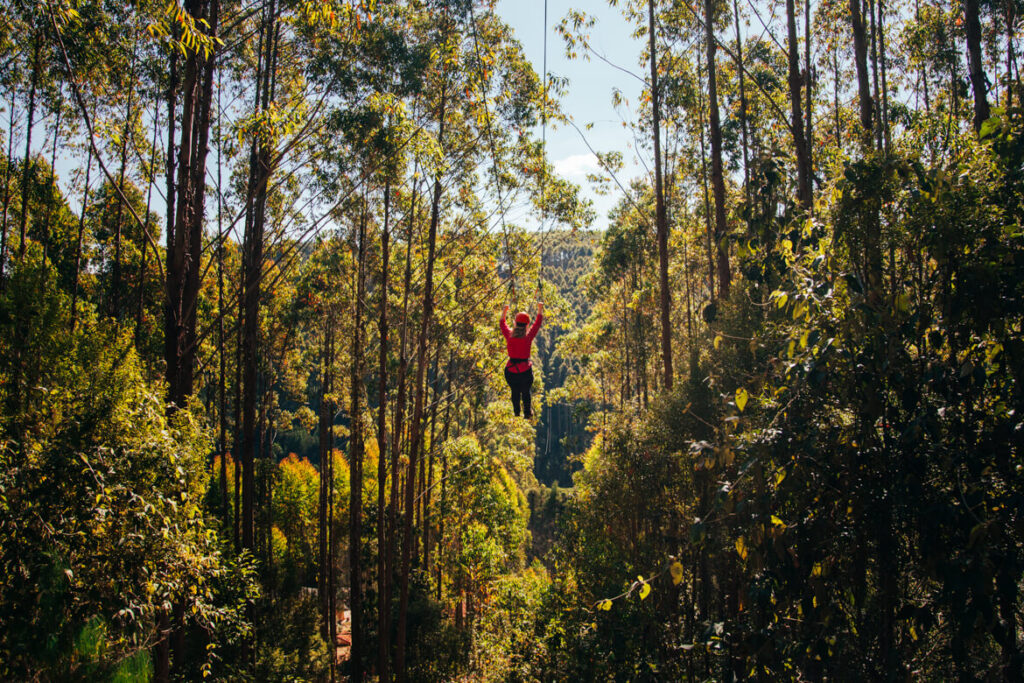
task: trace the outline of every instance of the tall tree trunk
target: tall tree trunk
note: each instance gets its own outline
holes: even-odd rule
[[[873,100],[871,94],[867,62],[867,37],[862,8],[864,0],[849,0],[851,24],[854,40],[854,58],[857,77],[860,120],[862,131],[862,141],[865,148],[869,148],[871,144],[873,127]]]
[[[43,257],[45,262],[50,246],[50,223],[52,216],[53,207],[57,199],[55,195],[56,185],[56,167],[58,143],[60,135],[61,112],[62,106],[61,98],[58,98],[55,115],[54,136],[52,145],[50,162],[51,170],[51,176],[48,185],[48,195],[46,199],[46,209],[42,228],[39,233],[43,243]]]
[[[969,72],[974,100],[974,115],[973,122],[976,131],[980,131],[982,123],[990,117],[990,109],[987,97],[988,80],[984,70],[982,51],[982,39],[979,14],[979,0],[964,0],[965,18],[965,28],[968,51]]]
[[[331,410],[327,428],[329,449],[327,458],[328,486],[327,515],[327,581],[328,637],[330,653],[330,675],[331,683],[335,683],[337,670],[336,664],[337,630],[337,605],[335,561],[337,556],[337,538],[334,509],[335,495],[335,481],[333,447],[335,442],[334,427],[334,409],[333,401],[328,404]],[[335,355],[335,332],[332,318],[328,338],[328,357],[332,369],[330,375],[331,379],[330,386],[333,394],[334,388],[333,368]]]
[[[227,444],[227,408],[225,328],[224,324],[225,308],[224,251],[226,237],[223,227],[222,142],[222,112],[220,83],[218,78],[217,109],[217,262],[218,294],[218,359],[219,363],[218,394],[219,404],[218,413],[220,464],[220,487],[222,502],[222,516],[225,524],[230,522],[230,504],[228,495]]]
[[[427,458],[428,462],[425,468],[421,460],[421,473],[425,473],[421,486],[422,507],[423,569],[427,576],[430,572],[430,547],[431,543],[430,510],[431,497],[430,492],[434,477],[434,466],[436,451],[436,422],[438,402],[439,369],[438,368],[441,346],[437,345],[432,366],[432,380],[428,381],[432,397],[430,401],[430,431],[429,446]]]
[[[118,178],[117,207],[114,220],[115,238],[115,254],[112,275],[110,308],[112,317],[119,320],[121,316],[120,306],[122,270],[122,241],[123,227],[122,223],[124,207],[124,183],[127,166],[128,146],[128,141],[131,134],[131,123],[135,76],[135,55],[133,51],[128,79],[129,86],[127,95],[124,127],[122,133]]]
[[[810,160],[808,144],[805,134],[802,106],[801,77],[799,66],[799,50],[797,36],[794,0],[786,0],[788,38],[788,79],[792,117],[790,125],[793,138],[797,161],[798,198],[802,208],[810,210],[812,202],[812,194],[809,164]]]
[[[196,320],[205,191],[205,167],[212,85],[203,81],[211,78],[214,55],[205,56],[198,52],[186,56],[181,119],[181,133],[176,168],[174,162],[174,129],[176,58],[172,56],[168,101],[168,212],[165,295],[165,370],[168,387],[167,411],[171,413],[185,406],[193,391],[196,356]],[[219,0],[191,0],[183,7],[193,20],[207,22],[210,35],[216,38],[218,29]],[[158,672],[167,670],[167,635],[163,633],[156,649]],[[179,633],[183,627],[183,616],[174,623]],[[179,646],[175,659],[180,662],[185,655]]]
[[[660,131],[660,95],[658,83],[658,69],[654,12],[654,0],[648,0],[648,23],[651,81],[652,112],[655,176],[656,230],[659,258],[659,278],[660,300],[661,341],[665,389],[671,391],[673,385],[671,309],[671,293],[669,288],[668,265],[668,228],[663,188]]]
[[[6,280],[7,270],[8,237],[9,233],[8,215],[11,195],[10,180],[13,163],[14,130],[16,123],[16,91],[12,87],[9,117],[8,143],[6,148],[4,182],[4,193],[2,211],[2,219],[0,219],[0,292],[4,289]],[[92,147],[89,146],[88,159],[91,164]]]
[[[715,235],[719,297],[726,300],[729,296],[731,281],[731,272],[728,254],[722,143],[717,86],[717,73],[715,57],[717,46],[713,26],[713,0],[705,0],[705,32],[708,75],[709,113],[709,128],[712,160],[711,180],[714,199],[715,223]]]
[[[441,174],[440,169],[435,180],[427,244],[427,254],[422,317],[418,340],[416,377],[415,384],[415,405],[412,419],[408,466],[405,487],[404,543],[402,549],[402,561],[401,584],[395,666],[396,673],[400,683],[404,682],[407,676],[406,663],[407,617],[412,563],[412,546],[415,541],[412,528],[415,510],[416,456],[422,437],[422,423],[424,407],[424,379],[427,362],[427,337],[433,312],[433,280],[436,240],[442,192]],[[440,93],[438,147],[443,149],[446,106],[446,82],[442,82]]]
[[[703,190],[705,225],[705,247],[708,264],[708,297],[713,300],[715,296],[715,268],[713,244],[714,239],[713,235],[711,199],[708,179],[707,158],[704,134],[704,113],[702,60],[697,59],[698,86],[698,121],[699,143],[701,155],[701,178]]]
[[[271,171],[270,164],[272,151],[264,141],[257,139],[252,144],[250,156],[250,178],[249,195],[253,197],[251,220],[247,225],[246,244],[246,269],[244,293],[243,387],[242,442],[241,450],[243,482],[242,547],[252,550],[254,541],[254,453],[256,446],[256,402],[258,394],[257,377],[260,305],[267,185]],[[263,51],[257,75],[256,112],[265,111],[270,103],[270,84],[277,20],[276,3],[271,0],[267,7],[260,41]]]
[[[31,146],[36,100],[36,96],[41,67],[40,60],[40,54],[42,39],[38,32],[34,36],[34,54],[27,115],[25,152],[23,162],[21,189],[21,208],[19,222],[19,248],[18,255],[19,261],[23,260],[26,252],[26,231],[29,200],[28,184],[32,165],[31,158]]]
[[[329,491],[332,481],[330,477],[331,451],[333,444],[330,440],[329,426],[333,418],[333,409],[330,402],[333,360],[330,355],[330,342],[334,318],[328,314],[326,326],[323,332],[321,356],[322,362],[318,434],[319,438],[319,459],[320,479],[318,517],[318,594],[321,617],[321,634],[324,639],[328,638],[330,621],[328,583],[328,566],[330,561],[329,546],[329,525],[331,521],[328,515]]]
[[[411,281],[411,263],[418,183],[414,177],[410,203],[409,218],[406,236],[405,270],[403,280],[403,301],[400,340],[400,361],[397,382],[397,393],[392,435],[391,456],[392,485],[390,499],[389,534],[387,552],[387,564],[389,568],[389,577],[394,576],[396,547],[398,535],[398,520],[400,501],[400,484],[399,457],[404,424],[406,389],[406,377],[408,365],[407,350],[408,310]],[[389,579],[387,599],[390,605],[393,594],[393,588]]]
[[[806,131],[807,167],[809,191],[813,195],[814,146],[813,125],[814,110],[813,105],[813,88],[814,80],[811,59],[811,7],[810,0],[805,0],[804,9],[804,28],[805,46],[804,53],[805,59],[804,78],[806,102]]]
[[[748,139],[748,128],[747,105],[745,86],[745,72],[743,64],[743,51],[740,27],[740,17],[738,7],[738,0],[734,0],[733,4],[737,50],[737,57],[740,101],[741,107],[740,113],[742,140],[742,146],[744,170],[744,189],[746,200],[750,203],[750,189]]]
[[[89,197],[89,187],[93,155],[91,144],[88,149],[86,171],[84,183],[82,205],[80,213],[77,235],[73,281],[70,331],[75,331],[77,320],[77,308],[80,285],[80,277],[85,220]]]
[[[173,222],[169,222],[166,279],[165,357],[169,410],[184,406],[192,393],[196,355],[196,318],[199,288],[201,241],[204,215],[206,146],[209,132],[212,91],[212,71],[214,56],[204,57],[200,52],[186,57],[181,120],[181,133],[178,147],[176,188],[168,194],[168,210],[176,202]],[[209,35],[216,37],[218,28],[219,0],[191,0],[184,9],[197,21],[206,21],[210,24]],[[170,138],[173,143],[173,115],[169,115]]]
[[[145,292],[148,252],[148,240],[145,235],[149,232],[150,220],[150,213],[152,206],[152,190],[155,182],[156,154],[160,123],[159,116],[159,95],[154,100],[154,121],[151,151],[147,180],[146,212],[143,225],[142,252],[139,275],[135,323],[135,347],[141,351],[141,340],[144,310],[146,301]],[[220,376],[223,380],[223,369]]]
[[[885,9],[884,0],[878,0],[878,16],[877,20],[881,79],[881,98],[880,117],[882,132],[883,148],[887,153],[891,147],[891,133],[889,123],[888,94],[887,81],[887,68],[884,15]]]
[[[390,634],[388,617],[390,608],[389,593],[389,574],[388,555],[385,549],[388,545],[385,506],[387,475],[387,437],[386,430],[388,338],[388,299],[390,244],[389,222],[390,214],[390,180],[385,184],[383,202],[383,226],[381,237],[380,313],[378,327],[380,344],[378,370],[379,375],[377,429],[378,453],[378,497],[377,504],[378,568],[378,604],[377,667],[379,680],[385,683],[390,680],[387,644]]]
[[[883,149],[879,77],[878,61],[878,35],[875,6],[875,0],[868,0],[870,40],[870,51],[872,87],[873,98],[876,104],[874,110],[873,127],[876,149]]]
[[[362,366],[363,362],[362,343],[363,308],[365,272],[365,237],[367,217],[367,209],[364,204],[359,221],[354,327],[351,339],[351,430],[349,468],[350,474],[349,568],[350,576],[351,643],[350,658],[350,680],[356,683],[362,682],[364,651],[361,563],[362,503],[362,480],[364,439],[360,400],[363,389],[362,382]]]
[[[1014,85],[1013,66],[1015,59],[1015,52],[1013,43],[1014,33],[1014,25],[1016,20],[1015,11],[1015,3],[1009,0],[1004,0],[1004,15],[1006,30],[1006,110],[1011,109],[1013,104],[1013,89]]]

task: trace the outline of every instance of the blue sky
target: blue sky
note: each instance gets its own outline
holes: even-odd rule
[[[633,29],[622,16],[619,9],[610,7],[605,0],[547,0],[548,4],[548,72],[554,76],[569,78],[567,92],[561,100],[563,111],[572,118],[595,150],[602,152],[617,150],[623,152],[625,165],[620,181],[643,172],[637,161],[631,133],[622,126],[622,119],[633,119],[632,109],[642,89],[643,66],[639,61],[643,44],[631,37]],[[622,196],[618,190],[607,196],[597,196],[586,180],[585,173],[598,170],[596,161],[577,131],[570,126],[557,127],[549,123],[547,134],[548,154],[560,175],[581,185],[585,196],[593,201],[598,217],[593,227],[601,230],[607,226],[606,214]],[[511,26],[538,74],[542,72],[544,41],[544,0],[498,0],[497,13]],[[598,20],[591,31],[591,45],[611,62],[636,74],[636,79],[597,58],[570,60],[566,57],[564,42],[554,29],[571,8],[580,9]],[[630,108],[617,110],[612,103],[614,88],[621,90]]]

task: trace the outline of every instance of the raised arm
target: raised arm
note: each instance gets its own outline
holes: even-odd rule
[[[539,331],[543,318],[543,302],[538,302],[538,312],[532,325],[527,335],[529,339],[533,339]]]
[[[500,328],[503,335],[507,340],[511,336],[511,331],[508,326],[506,320],[509,309],[510,308],[508,304],[506,304],[503,309],[501,316],[500,323]]]

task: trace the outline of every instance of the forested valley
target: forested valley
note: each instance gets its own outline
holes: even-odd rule
[[[608,59],[592,41],[599,26],[588,5],[557,14],[536,0],[545,63],[530,57],[492,0],[1,0],[0,46],[0,679],[14,681],[1018,681],[1024,679],[1024,107],[1016,45],[1022,0],[611,0],[622,38],[644,45],[637,63],[615,65],[643,88],[638,101],[612,93],[636,158],[612,148],[564,109],[575,83],[546,69],[548,49],[582,62]],[[514,415],[505,378],[513,346],[498,329],[503,305],[532,317],[545,312],[533,349],[533,418]],[[573,128],[598,164],[582,185],[557,172],[547,136]],[[596,212],[593,197],[615,197],[607,217]]]

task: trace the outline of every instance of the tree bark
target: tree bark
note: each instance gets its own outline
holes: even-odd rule
[[[351,341],[351,430],[349,463],[350,479],[349,564],[349,578],[351,624],[350,680],[359,683],[363,678],[363,661],[364,657],[361,554],[362,514],[362,478],[364,449],[363,426],[360,401],[363,389],[362,382],[362,336],[365,260],[366,207],[364,205],[359,221],[357,256],[357,274],[354,325]]]
[[[974,101],[974,116],[973,121],[975,130],[980,131],[982,123],[990,117],[990,108],[987,98],[988,80],[984,70],[982,51],[982,40],[979,13],[979,0],[964,0],[965,16],[965,26],[970,76]]]
[[[661,342],[665,388],[671,392],[673,385],[671,306],[671,293],[669,288],[668,229],[663,187],[660,130],[660,95],[658,83],[658,70],[654,13],[654,0],[648,0],[648,24],[650,59],[653,133],[655,177],[656,232],[659,256],[659,271]]]
[[[796,155],[797,165],[798,199],[802,208],[810,210],[812,202],[812,194],[809,164],[810,160],[808,144],[805,134],[802,105],[801,76],[799,66],[799,49],[797,37],[794,0],[786,0],[788,38],[788,79],[792,117],[790,125]]]
[[[707,157],[704,134],[704,112],[702,60],[697,59],[698,87],[698,122],[699,142],[701,157],[701,178],[703,191],[705,224],[705,246],[708,265],[708,295],[710,299],[715,299],[715,268],[713,242],[712,213],[710,191],[708,183]]]
[[[27,115],[25,152],[23,162],[21,189],[21,208],[19,220],[19,246],[18,255],[19,261],[23,261],[26,251],[26,232],[29,197],[28,185],[32,165],[31,158],[31,146],[36,100],[36,94],[39,80],[41,40],[40,36],[37,32],[34,36],[34,54]]]
[[[241,451],[242,467],[242,548],[252,549],[254,542],[254,454],[256,446],[256,402],[258,394],[257,378],[260,306],[267,185],[271,171],[270,165],[272,150],[261,140],[254,140],[250,155],[250,186],[249,195],[253,196],[251,218],[247,225],[245,240],[246,250],[244,294],[243,382],[242,441]],[[256,107],[257,112],[265,111],[271,100],[270,88],[271,64],[276,44],[274,37],[277,19],[275,1],[271,0],[268,6],[261,39],[262,54],[260,67],[257,72]]]
[[[738,5],[738,0],[734,0],[733,4],[737,49],[737,55],[740,102],[741,108],[740,113],[744,170],[744,189],[746,200],[750,203],[750,190],[748,137],[747,101],[745,87],[745,72],[743,64],[743,52]]]
[[[854,58],[857,77],[860,120],[862,131],[862,141],[865,148],[869,148],[871,144],[873,128],[873,100],[871,94],[867,64],[867,38],[862,9],[862,0],[849,0],[851,23],[854,41]]]
[[[6,280],[7,270],[8,239],[9,232],[8,216],[11,194],[10,189],[10,178],[13,165],[13,152],[16,100],[15,92],[12,88],[9,115],[8,143],[6,149],[4,183],[4,193],[0,234],[0,292],[4,289]],[[88,154],[87,173],[88,175],[88,165],[91,164],[92,147],[89,146]],[[78,275],[76,270],[76,285]],[[74,319],[74,308],[72,315]]]
[[[705,0],[705,32],[708,75],[709,113],[709,128],[712,160],[711,180],[714,199],[715,225],[714,233],[716,246],[719,295],[721,299],[728,299],[731,282],[731,272],[728,254],[722,143],[717,85],[717,75],[715,57],[717,46],[713,26],[713,0]]]
[[[379,681],[386,682],[390,680],[387,644],[389,639],[389,567],[388,563],[385,506],[387,475],[387,442],[386,427],[388,339],[388,295],[390,248],[389,220],[390,216],[390,182],[385,184],[383,202],[383,227],[381,235],[381,296],[378,329],[380,344],[378,371],[379,378],[377,428],[378,454],[378,487],[377,516],[378,556],[378,643],[377,662]]]

